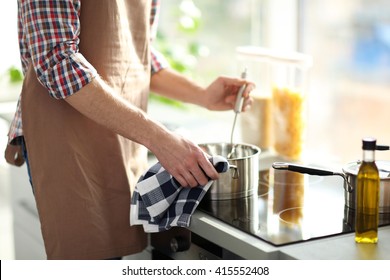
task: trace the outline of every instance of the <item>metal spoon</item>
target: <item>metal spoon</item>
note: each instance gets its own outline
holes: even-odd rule
[[[245,84],[241,86],[239,90],[236,98],[235,105],[234,109],[235,115],[232,128],[230,141],[231,143],[231,150],[226,158],[231,159],[235,153],[236,146],[237,145],[233,144],[233,140],[234,132],[238,114],[242,111],[243,101],[243,92],[245,91],[246,85],[247,84]],[[247,75],[247,69],[245,68],[246,69],[242,72],[241,77],[243,79],[245,79]]]

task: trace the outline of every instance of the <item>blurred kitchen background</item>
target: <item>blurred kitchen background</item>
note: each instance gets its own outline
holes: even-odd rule
[[[390,145],[390,131],[385,123],[390,117],[390,17],[387,0],[331,0],[327,1],[313,0],[172,0],[163,2],[159,34],[155,44],[167,57],[174,68],[187,74],[206,85],[218,75],[239,75],[241,71],[238,66],[235,50],[237,46],[248,45],[259,46],[282,51],[299,51],[313,56],[308,93],[307,139],[305,146],[305,155],[313,161],[327,165],[341,165],[361,158],[361,137],[366,136],[375,136],[380,144]],[[1,155],[0,160],[0,259],[45,259],[36,211],[26,173],[25,167],[17,168],[7,165]],[[153,95],[150,100],[150,111],[153,117],[199,142],[208,141],[229,141],[233,112],[212,112],[189,105],[168,101]],[[16,25],[16,1],[2,1],[0,5],[0,35],[2,39],[0,55],[0,147],[2,152],[5,147],[9,122],[13,114],[21,85],[20,68]],[[390,159],[390,152],[377,153],[377,159]]]

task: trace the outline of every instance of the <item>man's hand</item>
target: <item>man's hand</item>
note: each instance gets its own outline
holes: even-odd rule
[[[158,144],[154,144],[152,151],[158,159],[163,167],[184,187],[195,187],[199,185],[206,185],[210,179],[215,180],[219,178],[219,174],[209,160],[207,154],[202,151],[200,147],[179,135],[173,133],[167,132],[164,136],[159,138]]]

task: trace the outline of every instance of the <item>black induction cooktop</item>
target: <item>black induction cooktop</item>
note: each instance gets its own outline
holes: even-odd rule
[[[202,200],[198,209],[236,228],[252,235],[272,245],[279,246],[353,232],[355,215],[353,210],[345,206],[343,178],[336,176],[318,176],[306,175],[294,172],[270,168],[259,172],[258,194],[244,198],[225,200]],[[390,213],[388,214],[380,214],[380,225],[390,225]]]

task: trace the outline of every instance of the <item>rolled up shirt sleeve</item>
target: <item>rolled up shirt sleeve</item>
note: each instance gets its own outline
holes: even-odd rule
[[[152,46],[151,51],[151,73],[152,75],[156,73],[161,70],[170,66],[166,58],[159,52],[154,48]]]
[[[156,73],[161,70],[170,66],[166,58],[156,49],[151,45],[151,75],[155,74]],[[152,4],[151,8],[150,23],[150,30],[151,38],[150,36],[151,44],[152,44],[157,34],[159,17],[160,5],[160,1],[158,0],[151,0]]]
[[[25,61],[21,61],[24,64],[32,63],[38,78],[41,84],[48,89],[49,94],[56,99],[62,99],[71,95],[93,80],[97,74],[96,70],[79,51],[79,45],[80,23],[79,19],[80,9],[80,1],[41,1],[21,0],[18,2],[21,14],[20,18],[23,29],[20,34],[20,38],[21,49],[28,51],[28,54],[24,54]]]

